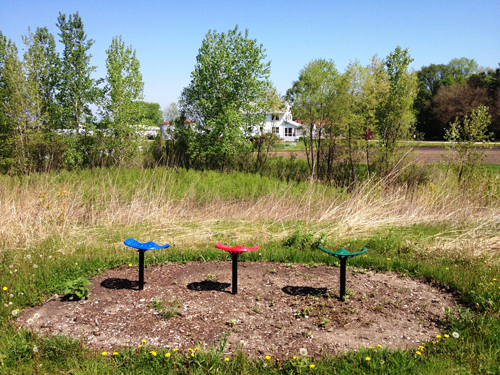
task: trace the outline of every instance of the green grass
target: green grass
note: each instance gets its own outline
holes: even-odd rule
[[[366,246],[369,250],[366,255],[350,259],[349,265],[383,272],[388,271],[425,279],[450,288],[466,306],[448,314],[442,338],[426,344],[420,355],[414,350],[390,351],[384,348],[364,349],[334,357],[285,359],[277,358],[251,360],[238,353],[225,359],[222,342],[219,347],[206,351],[180,352],[147,346],[120,351],[117,355],[96,353],[83,347],[79,341],[57,336],[43,337],[26,330],[16,331],[13,326],[11,313],[13,309],[22,309],[40,302],[44,296],[63,292],[65,281],[81,276],[90,277],[110,268],[139,261],[134,252],[123,253],[108,245],[101,248],[88,248],[77,244],[75,253],[57,257],[46,242],[37,249],[32,249],[30,259],[13,259],[8,251],[3,251],[0,268],[0,287],[7,287],[7,291],[1,290],[0,320],[0,373],[34,373],[36,367],[40,373],[110,374],[133,373],[173,373],[190,374],[221,373],[281,374],[298,373],[351,374],[381,373],[388,374],[476,374],[499,373],[500,327],[499,313],[500,303],[500,280],[499,268],[496,264],[462,254],[452,257],[426,252],[423,248],[433,236],[447,228],[422,225],[387,229],[366,238],[356,238],[339,242],[332,239],[309,234],[307,228],[298,224],[296,233],[283,241],[272,241],[263,245],[261,251],[247,254],[241,261],[265,261],[295,263],[337,264],[337,260],[316,249],[320,242],[324,248],[335,250],[342,246],[352,252]],[[170,251],[157,252],[154,257],[146,257],[146,263],[229,260],[229,255],[210,247],[187,249],[174,248]],[[458,331],[460,338],[444,338],[444,334],[450,335]],[[18,272],[10,274],[10,264],[14,264]],[[5,307],[9,301],[14,303]]]

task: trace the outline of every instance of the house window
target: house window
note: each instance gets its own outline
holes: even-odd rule
[[[288,137],[294,137],[295,135],[295,129],[293,128],[285,128],[285,136]]]
[[[279,115],[272,115],[272,120],[275,121],[279,121]]]
[[[277,134],[278,136],[279,132],[279,127],[272,127],[272,132],[273,134]]]

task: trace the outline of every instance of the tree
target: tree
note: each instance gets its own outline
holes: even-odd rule
[[[386,67],[388,75],[389,85],[389,93],[383,102],[381,102],[378,108],[378,119],[377,124],[379,136],[381,137],[382,155],[381,164],[383,173],[387,173],[391,169],[397,146],[397,140],[408,138],[411,126],[414,121],[413,103],[417,93],[417,81],[416,74],[408,71],[408,66],[413,60],[410,56],[408,49],[403,50],[398,45],[394,52],[390,53],[386,59]]]
[[[107,55],[106,64],[107,69],[104,107],[101,113],[104,118],[109,122],[117,137],[121,137],[125,134],[130,133],[130,125],[135,125],[139,115],[139,107],[133,103],[143,98],[143,94],[144,84],[142,80],[142,75],[140,71],[140,65],[135,53],[131,46],[126,47],[121,37],[113,37],[110,48],[106,51]]]
[[[136,103],[138,100],[143,98],[143,92],[144,84],[142,80],[142,75],[140,71],[140,65],[135,53],[131,46],[126,47],[120,36],[112,39],[111,46],[106,50],[107,56],[106,62],[107,74],[105,80],[106,84],[103,90],[104,94],[102,98],[103,103],[100,112],[104,122],[108,129],[112,130],[113,136],[107,138],[107,154],[113,155],[120,168],[126,156],[132,156],[135,149],[132,145],[132,138],[128,137],[135,132],[133,125],[139,124],[141,112],[141,108]]]
[[[93,39],[88,40],[83,28],[84,26],[78,12],[66,19],[66,15],[59,13],[58,21],[57,25],[60,31],[59,35],[64,46],[61,62],[60,82],[59,91],[56,96],[60,107],[60,125],[69,128],[76,128],[80,125],[88,120],[92,115],[89,105],[95,101],[97,95],[96,82],[91,78],[91,74],[96,68],[90,65],[90,60],[92,56],[88,52],[91,47],[94,43]]]
[[[287,91],[287,98],[292,104],[295,116],[299,119],[305,122],[305,133],[303,138],[306,151],[306,155],[312,179],[317,169],[319,172],[319,161],[321,146],[321,140],[327,108],[331,98],[334,82],[338,75],[334,62],[323,59],[318,59],[310,62],[299,72],[299,79],[293,83],[292,88]],[[316,147],[316,157],[314,153]]]
[[[5,171],[12,167],[17,171],[24,171],[26,166],[27,158],[27,133],[29,116],[28,107],[27,86],[22,62],[18,59],[18,51],[16,45],[0,33],[0,132],[0,167]]]
[[[178,104],[176,103],[171,103],[166,107],[164,108],[163,113],[163,117],[164,121],[168,121],[172,124],[173,123],[175,119],[179,117],[179,111]]]
[[[450,70],[451,75],[455,78],[459,76],[468,77],[478,72],[478,66],[477,62],[473,59],[469,59],[464,57],[460,58],[455,58],[450,61],[448,65]]]
[[[456,82],[450,85],[445,85],[441,86],[432,101],[431,113],[437,121],[434,122],[435,132],[440,135],[444,135],[446,126],[455,119],[458,121],[462,121],[466,115],[470,114],[472,110],[477,108],[481,105],[488,105],[488,101],[487,88],[474,86],[466,82]]]
[[[446,131],[445,139],[452,143],[451,147],[447,151],[447,158],[449,165],[456,165],[458,172],[458,179],[460,183],[463,178],[471,174],[474,169],[484,158],[484,147],[492,147],[489,143],[489,138],[491,135],[488,131],[488,127],[490,123],[490,117],[488,113],[488,108],[484,106],[479,106],[476,112],[473,108],[469,116],[465,115],[462,121],[457,118],[455,120]]]
[[[24,66],[27,78],[27,93],[29,100],[30,124],[31,128],[39,130],[43,129],[48,130],[56,116],[57,107],[55,99],[56,92],[59,66],[58,56],[55,49],[55,43],[54,36],[45,28],[38,28],[34,34],[29,30],[27,36],[23,36],[23,40],[27,48],[24,54]]]
[[[143,101],[135,101],[134,105],[136,108],[136,113],[135,111],[137,117],[132,120],[134,124],[137,124],[145,126],[158,126],[163,120],[163,114],[161,110],[160,104],[156,103],[152,103]]]
[[[244,35],[236,27],[224,34],[209,30],[204,39],[198,53],[195,68],[191,75],[191,83],[182,91],[180,103],[181,111],[195,123],[196,132],[193,141],[189,144],[188,151],[191,160],[222,169],[235,157],[252,150],[252,145],[245,135],[245,127],[255,127],[263,121],[266,104],[263,98],[269,83],[270,63],[265,61],[265,49],[254,40],[248,38],[248,29]]]
[[[12,163],[14,146],[14,129],[16,125],[16,118],[12,118],[11,107],[11,103],[16,83],[12,73],[16,64],[17,50],[15,44],[0,31],[0,170],[5,173]]]
[[[370,153],[370,145],[369,141],[373,138],[377,127],[377,109],[381,103],[386,100],[389,92],[389,83],[387,71],[384,68],[384,62],[375,56],[372,59],[371,64],[365,69],[365,76],[362,85],[362,100],[360,104],[360,110],[362,118],[363,130],[363,138],[365,142],[366,163],[367,165],[368,177],[371,178]]]

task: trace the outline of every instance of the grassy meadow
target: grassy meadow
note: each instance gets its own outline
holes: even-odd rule
[[[309,182],[288,182],[275,178],[238,172],[224,173],[178,169],[98,169],[14,177],[0,176],[0,336],[0,373],[142,374],[159,373],[205,374],[216,373],[290,374],[295,373],[350,374],[500,374],[500,238],[498,234],[500,213],[500,180],[497,166],[483,166],[465,186],[456,184],[456,176],[442,167],[434,166],[428,183],[412,186],[396,183],[397,176],[361,184],[353,191]],[[213,249],[216,242],[261,246],[261,256],[250,252],[243,260],[335,264],[335,260],[316,249],[319,243],[328,250],[343,247],[352,250],[368,247],[367,257],[352,258],[350,265],[383,272],[388,270],[438,283],[451,289],[465,306],[448,312],[442,336],[426,343],[417,351],[360,348],[356,351],[335,357],[310,358],[306,357],[250,359],[240,354],[225,359],[222,344],[208,352],[198,351],[196,355],[168,348],[142,347],[103,355],[83,346],[80,342],[64,337],[42,337],[33,332],[16,329],[14,321],[20,311],[43,301],[55,293],[63,294],[67,281],[83,276],[89,278],[107,269],[138,261],[137,253],[122,245],[127,237],[171,244],[171,249],[146,258],[147,263],[229,260],[229,255]]]

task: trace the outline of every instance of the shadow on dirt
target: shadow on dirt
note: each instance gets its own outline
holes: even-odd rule
[[[104,280],[99,284],[103,287],[109,289],[138,289],[138,281],[131,281],[127,279],[117,278],[109,278]]]
[[[204,281],[198,282],[194,282],[187,285],[187,288],[191,290],[202,291],[223,291],[231,285],[230,283],[223,283],[214,281],[210,281],[206,280]]]
[[[283,292],[289,295],[296,296],[318,295],[322,295],[327,293],[327,288],[318,288],[303,286],[287,286],[283,288],[282,289]]]

